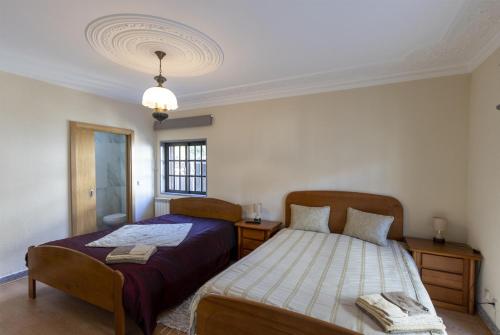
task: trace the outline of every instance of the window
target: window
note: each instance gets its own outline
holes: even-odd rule
[[[207,156],[206,141],[190,141],[188,142],[168,142],[162,144],[161,153],[161,185],[162,192],[171,193],[176,193],[197,194],[206,195],[207,191],[207,169],[206,162]]]

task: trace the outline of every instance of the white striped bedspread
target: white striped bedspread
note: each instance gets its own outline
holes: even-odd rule
[[[275,306],[323,320],[365,334],[384,334],[381,327],[354,304],[358,296],[367,294],[394,291],[403,291],[427,307],[435,315],[435,310],[418,274],[416,266],[411,256],[395,241],[389,241],[387,248],[344,235],[319,233],[299,230],[283,229],[272,238],[254,251],[205,284],[196,294],[191,307],[191,334],[197,333],[194,328],[197,304],[204,295],[213,294],[242,298]]]

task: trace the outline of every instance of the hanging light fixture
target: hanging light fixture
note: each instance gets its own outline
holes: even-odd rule
[[[164,111],[176,110],[178,108],[177,99],[173,92],[168,89],[163,87],[163,85],[167,80],[162,74],[162,60],[166,54],[162,51],[156,51],[155,53],[159,60],[159,75],[154,77],[159,86],[149,88],[144,92],[142,100],[142,105],[149,108],[154,109],[153,116],[156,120],[161,122],[168,118],[168,114]]]

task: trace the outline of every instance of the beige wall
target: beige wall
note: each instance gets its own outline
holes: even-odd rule
[[[468,114],[469,76],[464,75],[328,93],[241,104],[190,111],[171,113],[172,117],[192,115],[212,114],[216,117],[213,126],[180,130],[164,130],[157,133],[157,141],[207,138],[208,148],[208,192],[210,196],[245,204],[259,201],[263,203],[263,217],[273,219],[282,219],[284,197],[289,191],[307,189],[328,189],[360,191],[392,195],[400,199],[404,206],[406,217],[405,233],[410,236],[433,236],[430,219],[434,215],[445,215],[451,222],[449,239],[464,241],[468,232],[465,223],[466,156]]]
[[[28,246],[66,237],[70,231],[69,206],[69,159],[68,120],[74,120],[134,129],[136,135],[133,156],[135,207],[136,218],[144,218],[152,215],[154,156],[154,137],[151,118],[148,112],[135,105],[126,104],[25,78],[0,72],[0,184],[2,188],[0,195],[0,277],[23,270],[24,266],[24,256]]]
[[[486,288],[490,290],[494,297],[500,298],[500,150],[500,111],[496,110],[496,105],[500,104],[500,48],[477,69],[473,72],[471,82],[470,110],[469,155],[468,202],[468,214],[469,242],[483,253],[484,259],[480,276],[480,297],[484,301],[483,290]],[[485,309],[493,320],[495,315],[494,310],[489,306],[484,305]],[[498,326],[500,319],[500,314],[496,320]]]
[[[406,215],[405,232],[407,236],[433,236],[429,222],[432,215],[444,215],[451,221],[447,239],[464,241],[481,250],[485,258],[481,273],[481,288],[488,288],[497,298],[500,293],[500,245],[496,239],[500,234],[500,208],[500,133],[498,129],[500,114],[494,107],[500,103],[500,49],[471,75],[456,76],[304,96],[171,113],[172,117],[212,114],[216,117],[212,127],[162,131],[152,134],[150,114],[139,106],[119,102],[0,72],[0,180],[4,191],[0,195],[0,277],[24,269],[24,253],[29,245],[67,236],[70,228],[69,216],[68,121],[74,120],[135,129],[136,139],[133,150],[135,206],[136,220],[152,216],[153,176],[153,157],[160,141],[207,138],[208,144],[208,195],[244,204],[260,201],[263,205],[265,218],[282,219],[284,197],[289,191],[305,189],[331,189],[370,192],[395,196],[403,203]]]

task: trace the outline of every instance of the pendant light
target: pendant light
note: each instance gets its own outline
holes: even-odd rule
[[[162,60],[166,54],[162,51],[156,51],[155,53],[159,60],[159,75],[154,77],[154,78],[158,84],[157,86],[149,88],[144,92],[142,100],[142,105],[146,107],[150,108],[154,110],[153,114],[152,114],[155,119],[161,122],[169,117],[166,111],[175,110],[178,108],[177,99],[173,92],[168,89],[163,87],[163,85],[167,80],[162,74]]]

